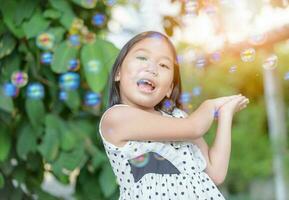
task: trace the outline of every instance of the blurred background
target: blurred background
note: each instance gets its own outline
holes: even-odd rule
[[[120,48],[135,35],[141,32],[151,30],[159,31],[169,36],[177,49],[183,88],[181,99],[185,111],[190,114],[206,99],[241,93],[250,99],[249,106],[234,117],[232,132],[232,151],[228,174],[224,183],[219,188],[228,200],[288,200],[289,160],[288,144],[289,100],[289,6],[288,0],[158,0],[16,0],[0,0],[0,170],[0,199],[74,199],[117,200],[119,196],[118,185],[104,150],[98,130],[98,124],[102,113],[107,108],[108,88],[107,82],[110,70]],[[216,122],[204,137],[210,145],[216,132]]]

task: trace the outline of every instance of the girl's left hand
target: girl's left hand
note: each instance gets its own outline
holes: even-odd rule
[[[249,99],[246,97],[242,95],[240,96],[234,97],[234,98],[223,105],[218,109],[218,116],[219,116],[226,113],[233,116],[236,112],[238,112],[242,110],[246,107],[249,102]]]

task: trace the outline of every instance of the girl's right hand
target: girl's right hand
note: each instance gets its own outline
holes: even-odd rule
[[[218,113],[220,115],[221,115],[225,113],[230,115],[234,115],[236,112],[240,111],[246,107],[249,102],[249,99],[246,97],[242,95],[235,97],[230,101],[225,104],[219,108]]]
[[[237,97],[239,97],[242,95],[241,94],[235,95],[234,95],[222,97],[217,98],[213,99],[211,99],[207,100],[211,102],[213,106],[215,111],[217,111],[224,105],[230,101]]]

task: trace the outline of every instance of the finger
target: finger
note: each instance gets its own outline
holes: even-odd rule
[[[243,105],[239,108],[239,112],[240,111],[247,107],[246,103],[245,105]]]
[[[241,95],[231,95],[233,96],[229,96],[229,101],[233,100],[237,98],[241,97]]]
[[[244,97],[240,103],[241,105],[246,104],[250,103],[249,102],[249,99],[245,97],[245,99]]]

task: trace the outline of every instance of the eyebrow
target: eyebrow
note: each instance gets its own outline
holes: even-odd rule
[[[135,50],[134,53],[138,51],[144,51],[150,53],[150,51],[146,49],[142,48],[139,48]],[[166,59],[173,63],[174,63],[169,57],[165,56],[161,56],[161,57]]]

